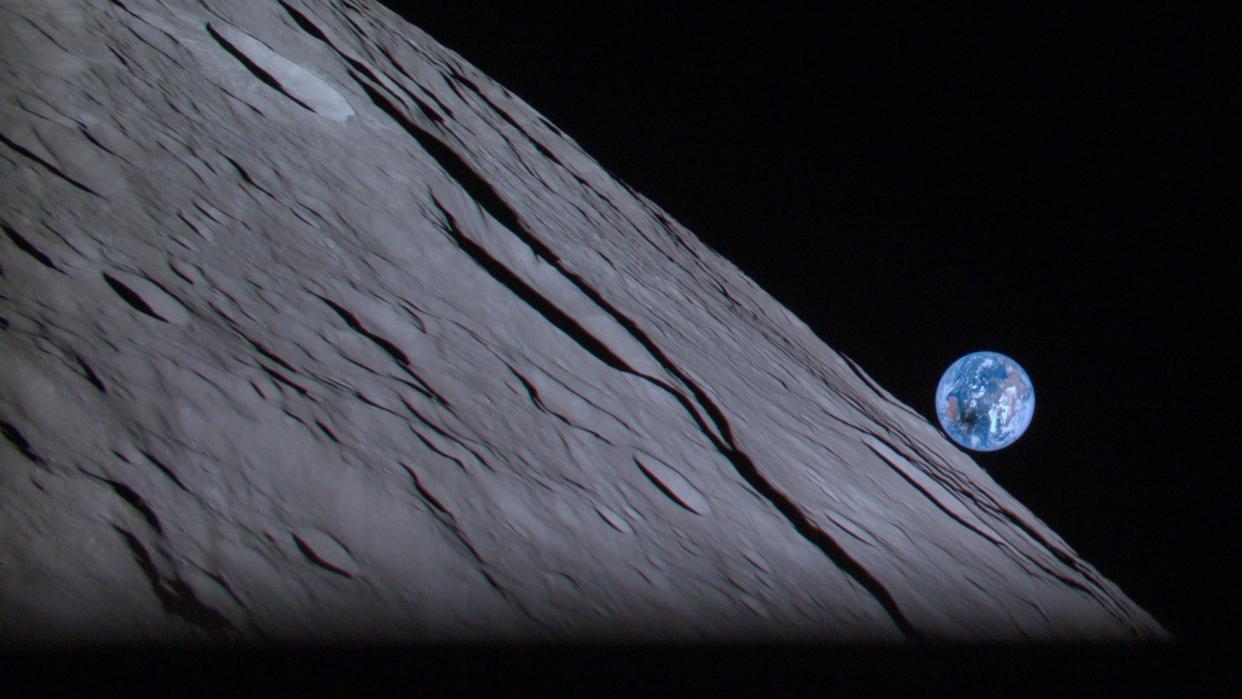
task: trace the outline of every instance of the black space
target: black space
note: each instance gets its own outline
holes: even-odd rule
[[[1235,156],[1241,98],[1236,43],[1239,21],[1173,7],[1150,11],[1127,7],[1090,16],[1025,4],[973,15],[947,9],[915,12],[874,3],[831,10],[753,2],[750,9],[665,3],[656,5],[409,3],[387,3],[540,111],[618,177],[662,206],[806,321],[828,344],[858,361],[879,382],[934,423],[932,396],[941,372],[958,356],[977,349],[999,350],[1023,364],[1035,383],[1038,409],[1030,431],[1009,449],[975,456],[979,464],[1183,641],[1219,638],[1238,625],[1234,488],[1236,416],[1227,386],[1235,385],[1238,302],[1228,287],[1238,271]]]

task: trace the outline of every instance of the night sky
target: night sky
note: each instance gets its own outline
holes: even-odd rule
[[[682,2],[643,8],[574,3],[550,10],[519,2],[473,9],[456,2],[405,7],[388,4],[539,110],[614,174],[660,205],[802,318],[827,344],[856,360],[887,389],[934,423],[933,394],[941,373],[957,356],[983,348],[1005,353],[1023,365],[1034,381],[1038,408],[1029,431],[1009,449],[973,456],[989,473],[1182,640],[1214,639],[1237,628],[1235,496],[1237,409],[1227,387],[1236,383],[1238,314],[1239,296],[1227,288],[1240,269],[1236,252],[1238,177],[1228,172],[1239,126],[1224,115],[1240,107],[1239,64],[1234,48],[1216,39],[1238,23],[1176,9],[1141,15],[1134,8],[1088,17],[1040,8],[971,16],[945,11],[784,9],[685,8]]]

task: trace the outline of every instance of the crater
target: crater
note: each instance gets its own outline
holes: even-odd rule
[[[228,25],[217,23],[209,23],[206,30],[222,47],[258,79],[306,109],[332,121],[343,122],[355,112],[344,96],[327,82],[302,66],[284,57],[254,37]]]
[[[711,514],[711,509],[705,496],[680,473],[671,467],[645,454],[635,454],[634,461],[642,472],[660,492],[682,508],[699,515]]]

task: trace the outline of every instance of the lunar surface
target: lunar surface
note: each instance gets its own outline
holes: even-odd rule
[[[943,374],[936,391],[936,413],[946,434],[958,444],[976,451],[994,451],[1009,446],[1025,432],[1034,416],[1035,394],[1030,378],[1022,367],[1010,358],[997,352],[982,351],[965,355],[954,362]]]
[[[458,55],[372,0],[2,0],[0,30],[0,642],[23,643],[249,643],[457,641],[854,641],[1144,639],[1165,637],[1163,628],[941,434],[653,202],[614,178],[563,131]]]

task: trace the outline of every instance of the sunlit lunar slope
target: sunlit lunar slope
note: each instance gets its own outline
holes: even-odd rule
[[[568,136],[450,50],[373,1],[4,0],[0,5],[0,225],[0,637],[8,641],[695,640],[1132,639],[1164,636],[1161,627],[916,413],[898,402],[727,261],[599,165]]]

